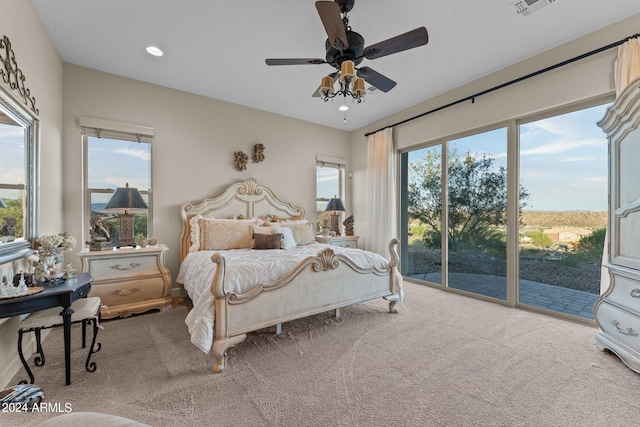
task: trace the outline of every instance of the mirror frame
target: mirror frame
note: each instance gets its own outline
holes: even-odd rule
[[[0,264],[12,261],[30,255],[32,251],[32,243],[37,235],[37,225],[38,211],[37,188],[39,181],[38,157],[40,126],[37,116],[33,114],[20,102],[15,99],[12,93],[0,83],[0,107],[4,113],[25,129],[25,200],[24,223],[24,240],[4,243],[0,244]]]

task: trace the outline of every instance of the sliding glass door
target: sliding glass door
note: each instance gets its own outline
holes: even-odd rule
[[[600,105],[519,125],[520,155],[520,182],[530,193],[528,205],[521,213],[519,264],[519,303],[593,319],[593,306],[600,294],[601,266],[607,223],[607,139],[595,123],[604,116],[607,105]]]
[[[501,301],[513,306],[522,305],[571,317],[590,319],[601,288],[601,264],[606,232],[607,214],[607,140],[595,123],[604,116],[607,104],[570,109],[521,121],[513,120],[506,126],[462,137],[435,141],[430,145],[401,153],[401,267],[403,275],[417,281]]]
[[[467,137],[449,141],[447,175],[448,201],[447,205],[448,273],[448,287],[499,299],[506,300],[507,184],[507,128],[501,128],[492,131],[475,134]]]

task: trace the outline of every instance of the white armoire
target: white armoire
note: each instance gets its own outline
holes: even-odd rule
[[[629,84],[619,95],[616,101],[607,111],[606,115],[598,124],[606,134],[609,140],[609,233],[608,258],[604,263],[609,275],[610,286],[601,296],[594,308],[595,319],[600,328],[596,335],[596,345],[602,349],[608,349],[614,353],[636,372],[640,372],[640,77]]]

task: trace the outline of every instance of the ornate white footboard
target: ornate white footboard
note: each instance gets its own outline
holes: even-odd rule
[[[398,278],[396,267],[398,262],[397,239],[393,239],[389,244],[390,261],[386,269],[370,268],[364,269],[357,266],[345,256],[335,253],[329,248],[324,249],[315,256],[308,257],[284,278],[275,282],[261,284],[246,293],[238,294],[225,292],[225,259],[216,252],[212,257],[212,261],[218,264],[211,288],[215,301],[215,335],[212,347],[212,354],[217,358],[213,371],[217,374],[224,369],[227,349],[244,340],[249,332],[280,323],[381,297],[389,301],[389,312],[397,313],[397,304],[402,298],[401,278]]]

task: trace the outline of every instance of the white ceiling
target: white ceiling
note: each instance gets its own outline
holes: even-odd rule
[[[364,104],[350,106],[345,125],[338,101],[325,103],[311,96],[324,76],[335,70],[329,65],[266,66],[265,58],[324,58],[326,33],[312,0],[86,0],[32,0],[63,61],[201,95],[345,130],[354,130],[453,88],[640,12],[640,0],[558,0],[525,18],[517,15],[512,0],[460,0],[436,1],[414,0],[357,0],[349,16],[352,29],[361,34],[370,45],[421,26],[427,27],[430,40],[428,45],[363,63],[397,82],[397,86],[388,93],[377,92],[368,96]],[[160,59],[144,52],[147,45],[156,45],[166,53]]]

